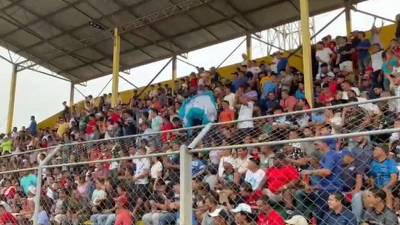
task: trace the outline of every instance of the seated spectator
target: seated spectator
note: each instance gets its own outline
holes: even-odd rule
[[[258,220],[257,225],[271,225],[269,224],[278,225],[285,225],[285,222],[281,215],[272,208],[270,204],[269,199],[267,196],[263,196],[260,200],[257,201],[257,206],[259,210]]]
[[[9,212],[6,210],[4,206],[0,205],[0,224],[9,225],[17,225],[18,223],[17,219]]]
[[[254,156],[252,157],[250,157],[248,162],[247,169],[245,176],[244,181],[250,184],[251,184],[253,190],[255,191],[261,189],[264,184],[265,180],[265,172],[261,169],[260,168],[260,160],[258,157]]]
[[[362,224],[365,225],[379,224],[386,225],[395,225],[399,224],[398,219],[395,213],[391,209],[387,207],[387,203],[386,202],[387,196],[385,191],[380,189],[372,189],[367,192],[366,197],[366,201],[368,205],[372,206],[371,210],[365,211],[362,218]]]
[[[115,203],[117,211],[114,225],[131,225],[133,221],[132,215],[131,213],[126,207],[128,203],[128,198],[125,196],[127,195],[122,195],[115,199]]]
[[[292,189],[297,183],[299,181],[300,175],[296,169],[296,168],[292,166],[282,153],[277,153],[274,158],[274,166],[268,169],[266,173],[267,185],[267,194],[270,199],[275,202],[280,202],[282,199],[287,209],[292,210],[294,209],[293,200],[292,195],[295,193],[292,193]]]
[[[346,202],[344,195],[340,193],[334,193],[329,196],[328,203],[330,209],[330,213],[326,214],[321,224],[326,225],[336,224],[339,225],[356,225],[358,224],[356,218],[352,212],[347,209],[345,205],[345,200]]]
[[[236,224],[239,225],[245,225],[247,224],[254,225],[256,224],[254,218],[255,220],[255,215],[253,214],[250,206],[244,203],[240,203],[236,208],[231,210],[232,213],[234,213],[235,221]]]

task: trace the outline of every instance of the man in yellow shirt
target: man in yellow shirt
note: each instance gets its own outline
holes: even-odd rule
[[[260,80],[260,87],[262,87],[267,83],[272,82],[274,78],[272,75],[268,74],[265,73],[265,71],[261,71],[259,74]]]
[[[59,123],[57,131],[57,135],[61,138],[62,138],[64,134],[68,132],[69,128],[69,124],[66,122],[64,118],[59,118]]]
[[[5,136],[0,146],[1,151],[2,149],[1,154],[3,155],[7,154],[11,154],[13,149],[13,141],[10,136],[11,135],[6,135],[8,136]]]

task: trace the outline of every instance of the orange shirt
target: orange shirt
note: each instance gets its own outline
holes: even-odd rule
[[[233,110],[229,109],[225,110],[220,113],[219,119],[219,122],[224,122],[233,121],[235,118],[235,114]]]

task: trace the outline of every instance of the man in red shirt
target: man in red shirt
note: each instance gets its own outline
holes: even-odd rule
[[[264,196],[259,200],[257,201],[257,205],[259,209],[259,212],[258,221],[257,225],[285,225],[285,222],[283,218],[279,213],[272,209],[272,208],[269,203],[270,200],[269,200],[268,196]]]
[[[284,111],[287,112],[291,112],[295,110],[295,107],[297,103],[297,99],[293,96],[289,95],[289,92],[286,90],[282,90],[281,95],[281,100],[280,104]]]
[[[0,205],[0,225],[17,225],[18,223],[16,218],[9,212],[7,212],[3,205]]]
[[[289,209],[294,209],[293,202],[293,195],[291,192],[292,188],[300,179],[300,175],[298,171],[286,160],[286,156],[282,153],[277,153],[275,156],[274,166],[270,168],[266,171],[267,183],[267,188],[269,198],[274,201],[278,201],[283,200],[285,204],[284,205]]]
[[[128,203],[128,199],[125,194],[122,194],[122,195],[115,199],[117,211],[116,209],[116,218],[115,225],[132,225],[133,223],[132,215],[130,211],[127,208],[126,210],[126,206]]]
[[[234,111],[230,108],[229,103],[228,101],[223,101],[222,104],[223,111],[220,114],[219,118],[219,122],[227,122],[235,120],[235,115]]]

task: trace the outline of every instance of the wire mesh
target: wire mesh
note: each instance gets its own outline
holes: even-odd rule
[[[204,176],[194,178],[194,188],[196,220],[205,224],[286,224],[338,224],[340,220],[345,224],[399,224],[395,212],[399,212],[399,198],[398,167],[400,160],[399,149],[399,133],[387,132],[374,135],[352,135],[358,133],[366,133],[383,129],[400,128],[400,124],[395,107],[396,100],[390,99],[362,104],[362,102],[316,110],[283,114],[277,110],[274,115],[246,120],[214,124],[201,143],[192,151],[194,160],[206,162],[207,168]],[[386,215],[384,219],[377,211],[379,207],[383,208]],[[348,134],[353,137],[336,138]],[[316,139],[309,141],[296,141],[306,139]]]
[[[348,104],[309,111],[275,115],[225,123],[213,124],[197,146],[192,147],[191,177],[193,188],[193,224],[303,224],[334,224],[340,217],[348,224],[379,222],[380,218],[376,213],[374,206],[386,203],[391,224],[397,224],[392,218],[398,218],[391,212],[400,210],[397,180],[397,164],[400,160],[399,133],[384,132],[361,136],[353,134],[365,131],[377,131],[383,129],[400,128],[393,99],[373,102]],[[5,163],[15,157],[21,162],[29,158],[36,159],[29,165],[33,168],[17,167],[4,168],[0,175],[2,179],[0,183],[2,200],[12,208],[3,207],[13,214],[20,224],[32,224],[32,206],[33,196],[40,196],[38,220],[39,224],[88,224],[114,224],[123,214],[130,224],[179,224],[180,198],[181,194],[180,160],[179,151],[182,146],[193,142],[204,127],[187,128],[164,132],[67,144],[50,149],[25,152],[0,158]],[[50,159],[43,167],[38,178],[37,167],[46,155]],[[35,188],[40,179],[42,185],[39,193]],[[337,138],[344,134],[352,134],[351,138]],[[298,141],[307,138],[312,141]],[[15,193],[10,199],[9,192]],[[252,123],[253,128],[246,127]],[[13,208],[15,204],[22,207]]]

